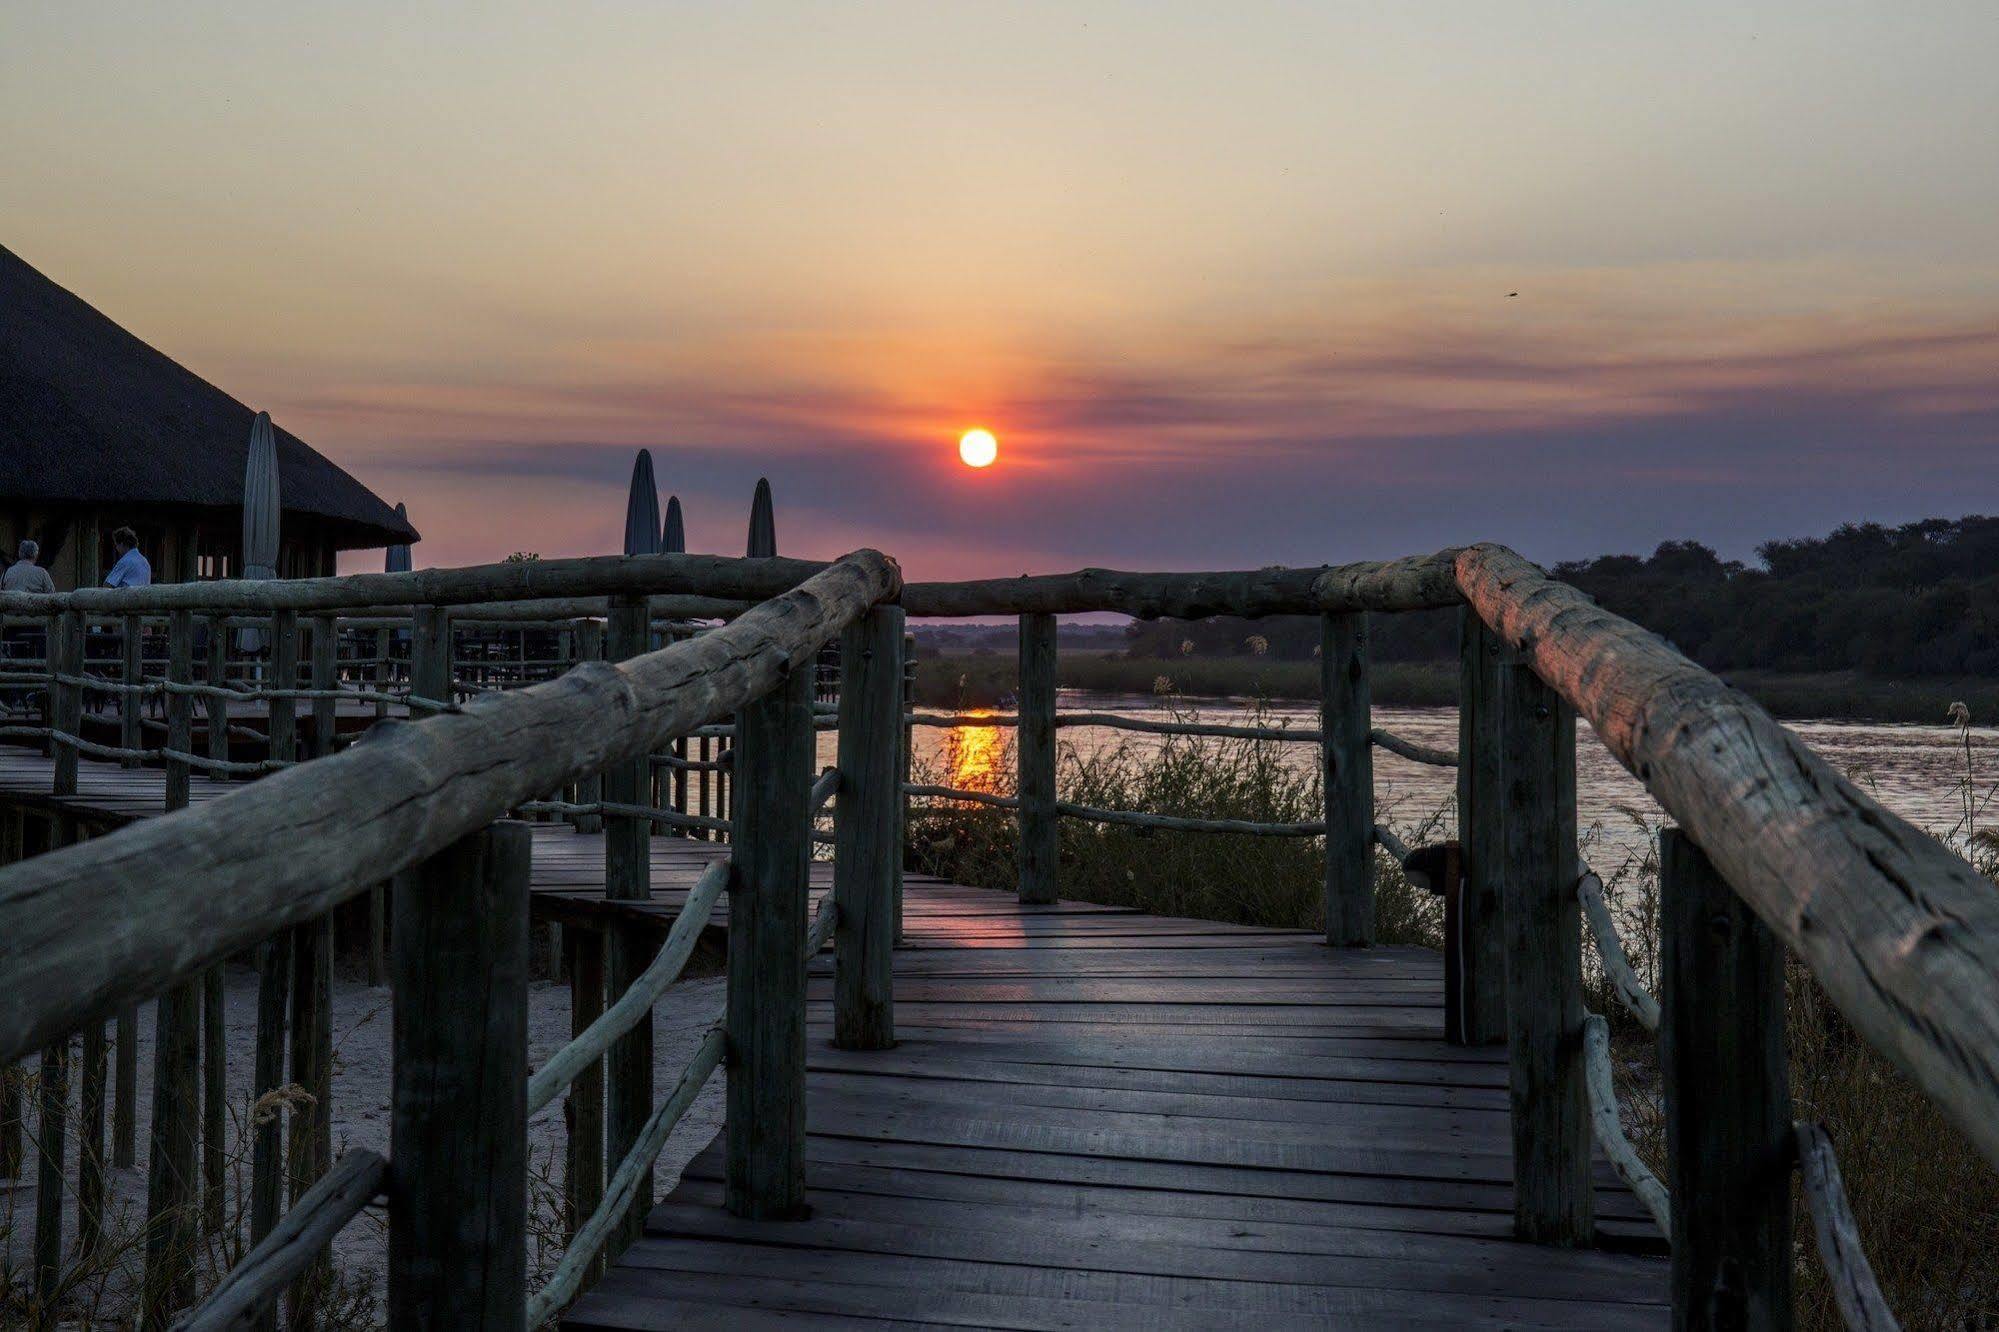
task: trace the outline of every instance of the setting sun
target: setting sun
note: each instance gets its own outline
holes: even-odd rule
[[[959,456],[966,465],[975,468],[985,468],[996,461],[998,448],[996,438],[992,432],[981,428],[967,431],[961,436],[959,443]]]

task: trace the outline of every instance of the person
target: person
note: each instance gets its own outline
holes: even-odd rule
[[[36,563],[39,552],[38,542],[23,539],[18,546],[18,559],[0,575],[0,591],[51,594],[56,590],[50,574]]]
[[[129,527],[121,527],[113,533],[113,544],[118,553],[118,558],[104,580],[106,587],[142,587],[150,585],[152,578],[150,564],[139,550],[136,533]]]

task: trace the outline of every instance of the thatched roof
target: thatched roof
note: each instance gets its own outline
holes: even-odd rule
[[[0,245],[0,502],[186,505],[240,511],[253,410],[142,342]],[[407,520],[346,472],[283,429],[276,436],[283,511],[315,516],[330,525],[339,548],[376,547],[419,539]]]

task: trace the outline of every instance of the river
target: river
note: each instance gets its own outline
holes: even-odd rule
[[[1955,727],[1837,721],[1790,722],[1788,726],[1840,772],[1914,825],[1962,843],[1966,777],[1965,734]],[[1584,722],[1578,734],[1578,822],[1588,861],[1608,877],[1633,858],[1642,858],[1664,815],[1639,782],[1616,762]],[[917,757],[922,768],[960,787],[1010,793],[1012,784],[1010,736],[997,729],[916,729]],[[1377,748],[1374,755],[1377,804],[1385,821],[1397,829],[1419,824],[1453,800],[1455,770],[1414,763]],[[1153,721],[1195,716],[1207,722],[1249,721],[1245,706],[1215,699],[1171,710],[1153,697],[1064,690],[1059,705],[1063,711],[1117,712]],[[1455,708],[1375,708],[1374,725],[1425,745],[1456,749],[1458,720]],[[1992,802],[1975,811],[1978,825],[1998,824],[1999,727],[1974,727],[1969,731],[1971,784],[1978,802]],[[1060,731],[1061,743],[1085,755],[1118,743],[1144,750],[1163,744],[1165,738],[1099,727],[1075,727]],[[1299,704],[1264,704],[1264,725],[1315,728],[1317,708]],[[1317,761],[1312,745],[1287,746],[1302,768]]]

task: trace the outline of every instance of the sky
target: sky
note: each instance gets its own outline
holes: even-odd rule
[[[1698,538],[1731,555],[1838,524],[1999,510],[1999,5],[1949,2],[1180,4],[1121,4],[24,5],[10,9],[0,50],[0,241],[160,349],[295,431],[413,516],[421,565],[616,551],[634,450],[644,446],[686,509],[690,548],[740,554],[754,479],[773,481],[781,551],[817,557],[872,544],[924,579],[1081,567],[1200,568],[1343,562],[1497,539],[1545,561]],[[1001,460],[977,473],[955,461],[960,431],[993,429]]]

